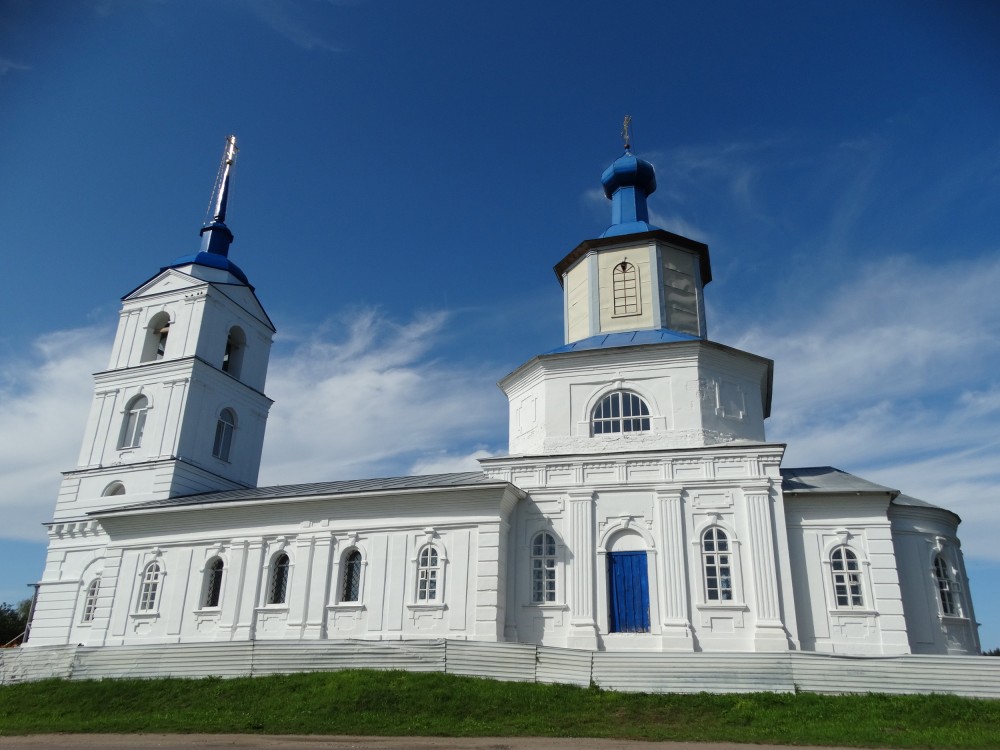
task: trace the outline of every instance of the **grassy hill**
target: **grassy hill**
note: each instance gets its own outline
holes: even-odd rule
[[[572,736],[656,740],[731,741],[806,745],[813,744],[898,748],[1000,748],[1000,702],[948,696],[822,696],[813,694],[677,695],[628,694],[563,686],[500,682],[435,673],[379,672],[363,670],[233,679],[61,681],[53,680],[0,687],[0,735],[60,732],[137,732],[490,736]]]

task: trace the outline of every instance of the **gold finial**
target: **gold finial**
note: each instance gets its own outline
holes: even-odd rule
[[[626,150],[630,150],[630,142],[631,138],[630,127],[632,119],[630,115],[625,115],[621,134],[624,140],[624,146]]]

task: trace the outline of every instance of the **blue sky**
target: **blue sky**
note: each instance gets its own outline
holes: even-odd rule
[[[74,466],[91,393],[90,373],[105,367],[121,297],[169,261],[194,250],[226,134],[236,132],[241,147],[228,221],[236,236],[231,256],[246,271],[279,330],[267,386],[273,408],[260,480],[263,484],[455,469],[505,448],[507,407],[494,382],[526,359],[562,344],[561,293],[551,267],[581,240],[598,236],[610,220],[599,174],[620,152],[621,117],[633,115],[635,151],[656,165],[659,189],[649,201],[655,224],[711,244],[714,279],[707,289],[710,338],[775,359],[775,398],[767,437],[789,443],[786,466],[833,465],[958,511],[984,647],[1000,646],[1000,460],[1000,129],[1000,7],[990,2],[534,2],[445,2],[282,0],[103,0],[71,2],[0,0],[0,244],[5,272],[0,305],[0,504],[5,520],[0,550],[0,600],[20,599],[43,568],[44,522],[51,513],[61,471]],[[355,418],[358,399],[373,405],[365,420]]]

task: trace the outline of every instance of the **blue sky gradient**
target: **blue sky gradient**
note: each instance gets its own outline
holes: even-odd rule
[[[551,267],[579,242],[603,232],[611,211],[600,190],[599,174],[619,153],[622,115],[633,115],[636,152],[656,165],[659,189],[649,200],[654,224],[711,244],[714,280],[707,288],[710,338],[775,359],[775,397],[768,438],[789,443],[786,466],[832,465],[958,511],[984,648],[1000,646],[1000,522],[995,507],[1000,498],[1000,253],[1000,6],[986,1],[776,2],[442,2],[286,0],[0,1],[0,243],[5,273],[0,305],[0,501],[0,600],[19,600],[42,571],[45,531],[62,471],[74,467],[91,394],[90,373],[106,366],[121,297],[174,258],[195,251],[225,135],[236,132],[241,147],[228,219],[236,237],[230,256],[245,270],[278,328],[267,389],[274,400],[260,482],[318,481],[460,468],[506,447],[506,405],[494,382],[525,360],[562,344],[562,298]]]

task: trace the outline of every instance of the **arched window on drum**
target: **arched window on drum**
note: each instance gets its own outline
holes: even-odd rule
[[[610,393],[600,400],[592,414],[592,435],[639,432],[651,430],[650,411],[648,406],[637,394],[623,390]]]

